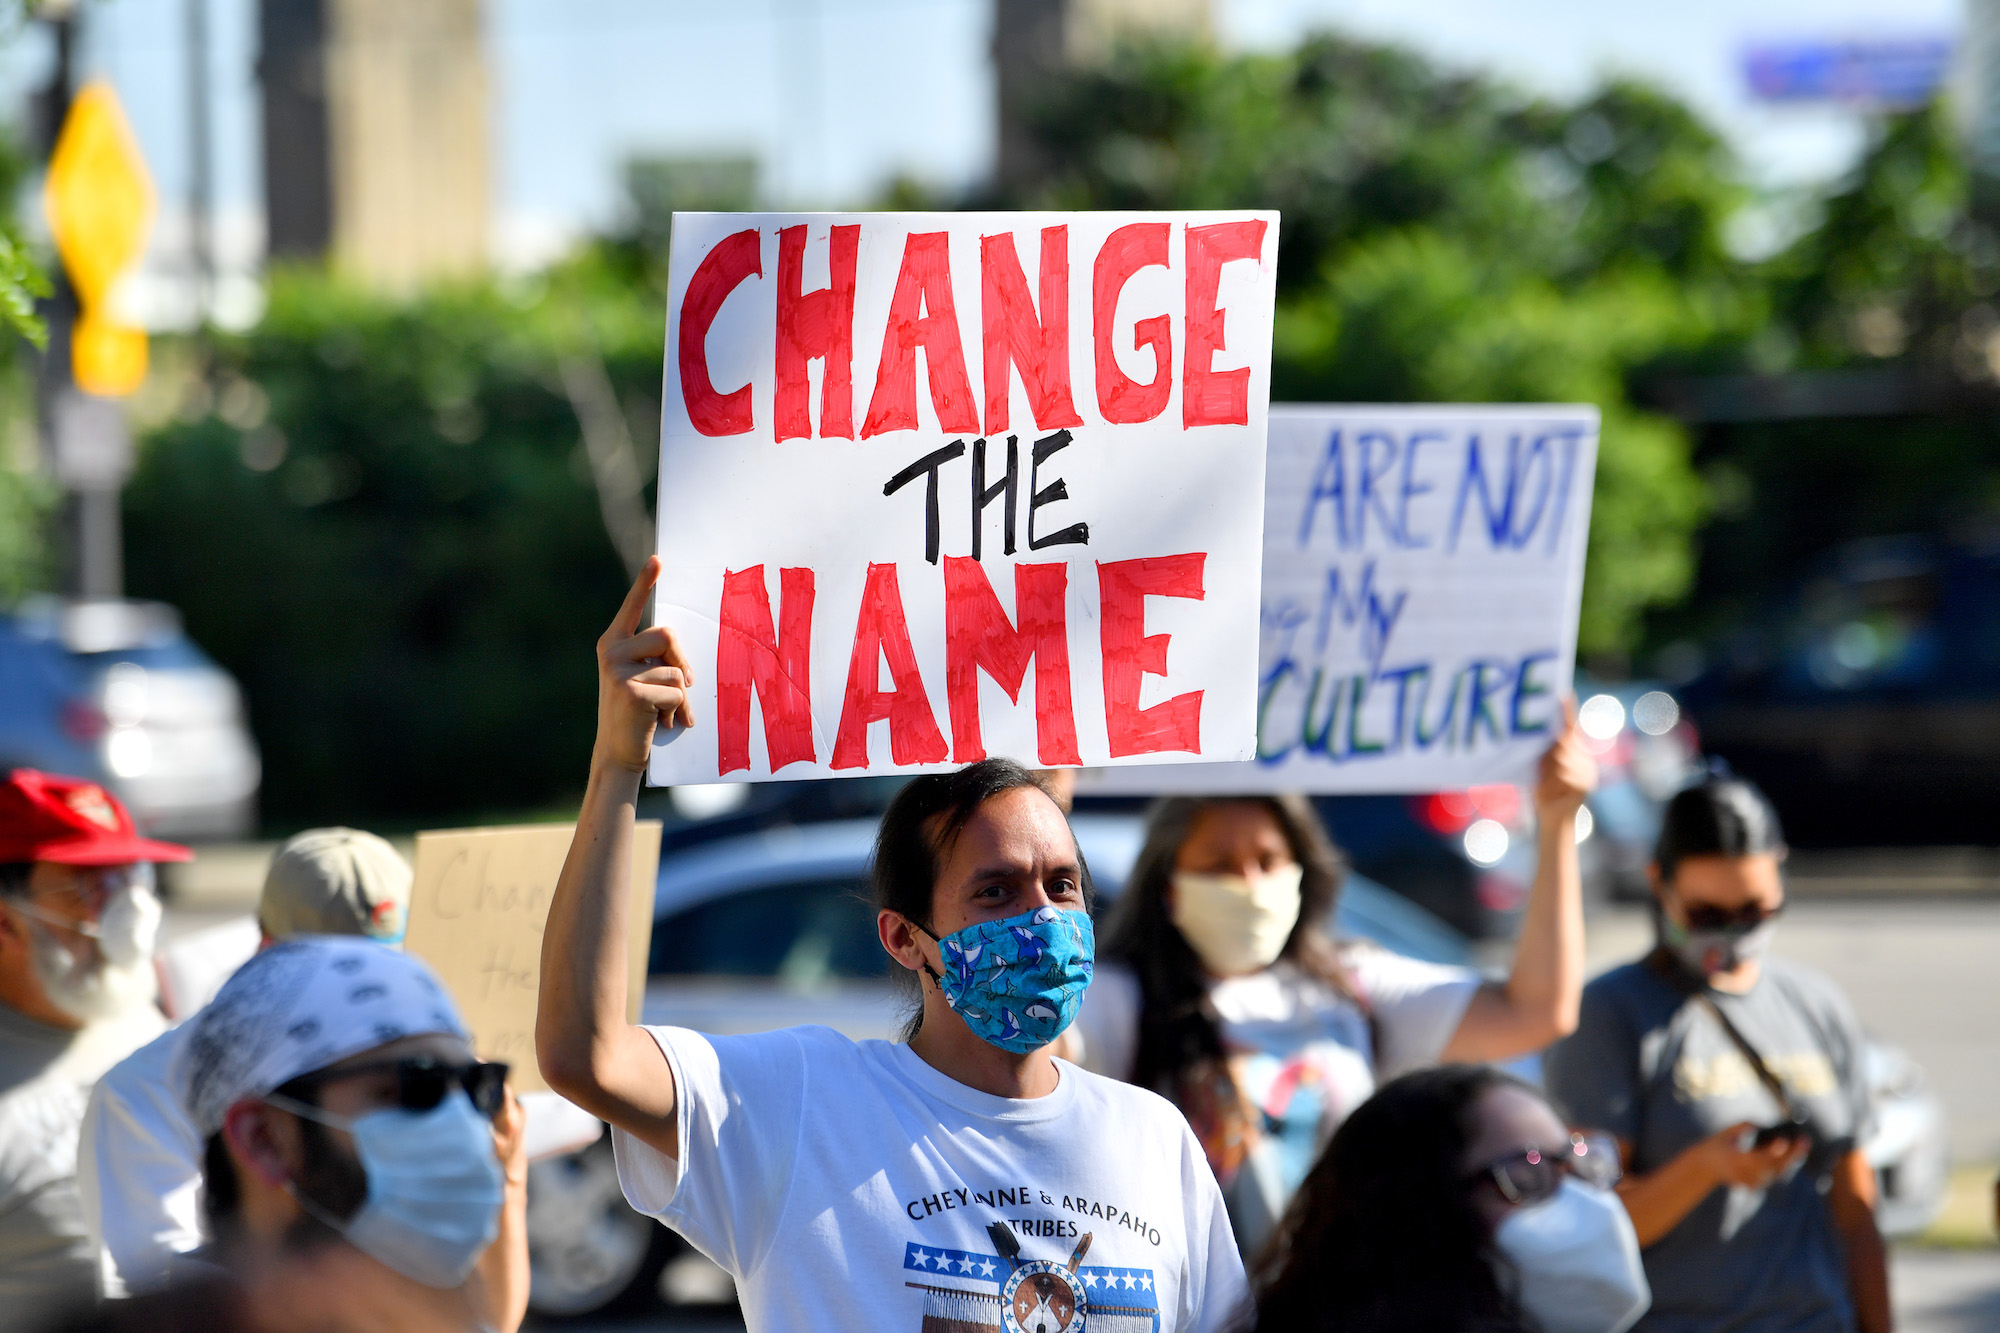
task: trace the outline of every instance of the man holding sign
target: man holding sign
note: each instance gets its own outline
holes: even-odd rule
[[[1256,614],[1276,219],[1273,215],[677,216],[662,445],[661,547],[599,645],[599,726],[588,790],[545,934],[536,1048],[549,1085],[611,1123],[627,1199],[674,1226],[734,1275],[751,1328],[1219,1330],[1238,1315],[1246,1288],[1218,1188],[1184,1119],[1163,1098],[1056,1061],[1049,1049],[1073,1019],[1094,967],[1088,876],[1060,806],[1014,758],[1044,766],[1249,757],[1254,750]],[[922,988],[922,1009],[905,1042],[859,1044],[817,1027],[725,1039],[625,1022],[623,964],[634,800],[647,769],[658,783],[916,771],[884,817],[874,866],[881,943]],[[664,626],[643,628],[654,578]]]

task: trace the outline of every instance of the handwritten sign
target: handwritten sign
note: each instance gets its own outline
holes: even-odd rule
[[[939,770],[998,753],[1045,766],[1249,758],[1254,740],[1256,617],[1277,215],[1245,212],[1153,214],[675,215],[658,504],[663,574],[654,610],[692,653],[698,728],[660,734],[651,767],[658,784]]]
[[[1271,409],[1261,623],[1257,752],[1251,763],[1115,770],[1081,775],[1080,792],[1299,790],[1317,792],[1438,791],[1521,779],[1553,737],[1570,686],[1599,427],[1595,407],[1279,407]]]
[[[452,991],[482,1059],[505,1061],[512,1066],[511,1082],[518,1091],[545,1091],[534,1051],[534,1031],[543,932],[550,903],[575,830],[569,824],[426,832],[418,834],[406,949],[429,962]],[[641,821],[636,826],[628,916],[627,1020],[637,1021],[645,985],[661,827],[657,821]]]

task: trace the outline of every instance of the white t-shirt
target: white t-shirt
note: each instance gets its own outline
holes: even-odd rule
[[[167,1070],[188,1029],[185,1023],[166,1032],[109,1070],[93,1089],[83,1122],[77,1172],[86,1223],[96,1250],[99,1294],[114,1299],[147,1290],[168,1280],[175,1258],[206,1243],[202,1220],[202,1139],[167,1080]]]
[[[1347,942],[1341,946],[1341,958],[1366,1010],[1285,960],[1257,974],[1217,981],[1209,991],[1239,1091],[1260,1113],[1259,1132],[1243,1169],[1226,1187],[1238,1239],[1251,1249],[1260,1244],[1340,1122],[1371,1095],[1379,1082],[1436,1061],[1453,1036],[1482,978],[1471,969],[1433,964],[1399,955],[1368,942]],[[1141,993],[1137,977],[1122,964],[1100,962],[1076,1021],[1085,1067],[1113,1078],[1130,1078],[1137,1055]]]
[[[1244,1274],[1214,1177],[1182,1116],[1163,1098],[1058,1061],[1059,1086],[1045,1098],[1013,1100],[982,1093],[935,1071],[904,1044],[850,1039],[820,1026],[725,1038],[662,1026],[649,1029],[671,1065],[678,1091],[678,1162],[618,1130],[613,1135],[621,1183],[632,1206],[667,1223],[734,1276],[750,1330],[851,1330],[855,1333],[1040,1333],[1112,1333],[1220,1331],[1236,1316],[1246,1295]]]

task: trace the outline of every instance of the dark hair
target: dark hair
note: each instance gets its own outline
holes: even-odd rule
[[[1514,1076],[1488,1066],[1446,1065],[1406,1075],[1383,1085],[1342,1124],[1293,1199],[1281,1225],[1254,1265],[1258,1329],[1340,1330],[1344,1333],[1509,1333],[1534,1327],[1499,1281],[1490,1228],[1475,1209],[1463,1159],[1474,1134],[1473,1107],[1488,1091],[1505,1086],[1543,1095]]]
[[[1747,779],[1735,776],[1711,776],[1677,793],[1666,806],[1655,854],[1662,881],[1670,882],[1683,859],[1714,855],[1733,857],[1783,853],[1787,848],[1777,814],[1760,789]]]
[[[366,1200],[367,1176],[358,1159],[340,1148],[325,1125],[299,1115],[302,1164],[296,1185],[324,1210],[339,1218],[351,1218]],[[225,1250],[240,1239],[241,1185],[221,1130],[207,1137],[203,1151],[203,1206],[212,1235]],[[313,1216],[302,1214],[294,1223],[286,1242],[298,1248],[336,1238],[338,1233]],[[307,1075],[282,1085],[276,1091],[307,1104],[318,1105],[318,1088]]]
[[[921,775],[908,782],[894,797],[880,820],[871,869],[876,909],[894,911],[929,931],[933,917],[936,881],[949,846],[984,803],[1013,790],[1032,789],[1048,797],[1060,812],[1061,804],[1037,776],[1018,763],[1004,758],[987,758],[950,773]],[[893,983],[917,1002],[902,1035],[907,1042],[921,1027],[923,1008],[920,976],[891,960],[890,972]],[[1086,908],[1095,906],[1092,885],[1079,848]]]
[[[1200,958],[1172,920],[1166,899],[1178,855],[1202,814],[1225,805],[1250,804],[1266,810],[1277,822],[1302,872],[1300,915],[1280,954],[1349,999],[1358,999],[1325,928],[1333,915],[1345,867],[1308,800],[1296,795],[1164,798],[1148,811],[1145,839],[1128,881],[1106,922],[1103,954],[1131,967],[1142,993],[1137,1048],[1131,1077],[1135,1083],[1166,1095],[1196,1120],[1240,1111],[1240,1098],[1227,1094],[1220,1081],[1227,1078],[1220,1022],[1210,1002],[1208,980]]]
[[[27,891],[34,864],[30,860],[26,862],[0,862],[0,897],[24,895]]]

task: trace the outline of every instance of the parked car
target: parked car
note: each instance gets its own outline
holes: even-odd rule
[[[13,615],[0,615],[0,768],[29,767],[96,779],[120,795],[144,832],[175,839],[239,838],[253,831],[261,772],[259,755],[247,727],[237,683],[188,639],[173,608],[157,603],[114,600],[70,601],[31,597]]]
[[[1770,604],[1759,608],[1708,653],[1708,666],[1683,689],[1683,699],[1701,727],[1705,746],[1761,785],[1776,803],[1794,846],[1823,847],[1992,844],[1991,794],[2000,780],[2000,541],[1903,536],[1856,541],[1833,550]]]

